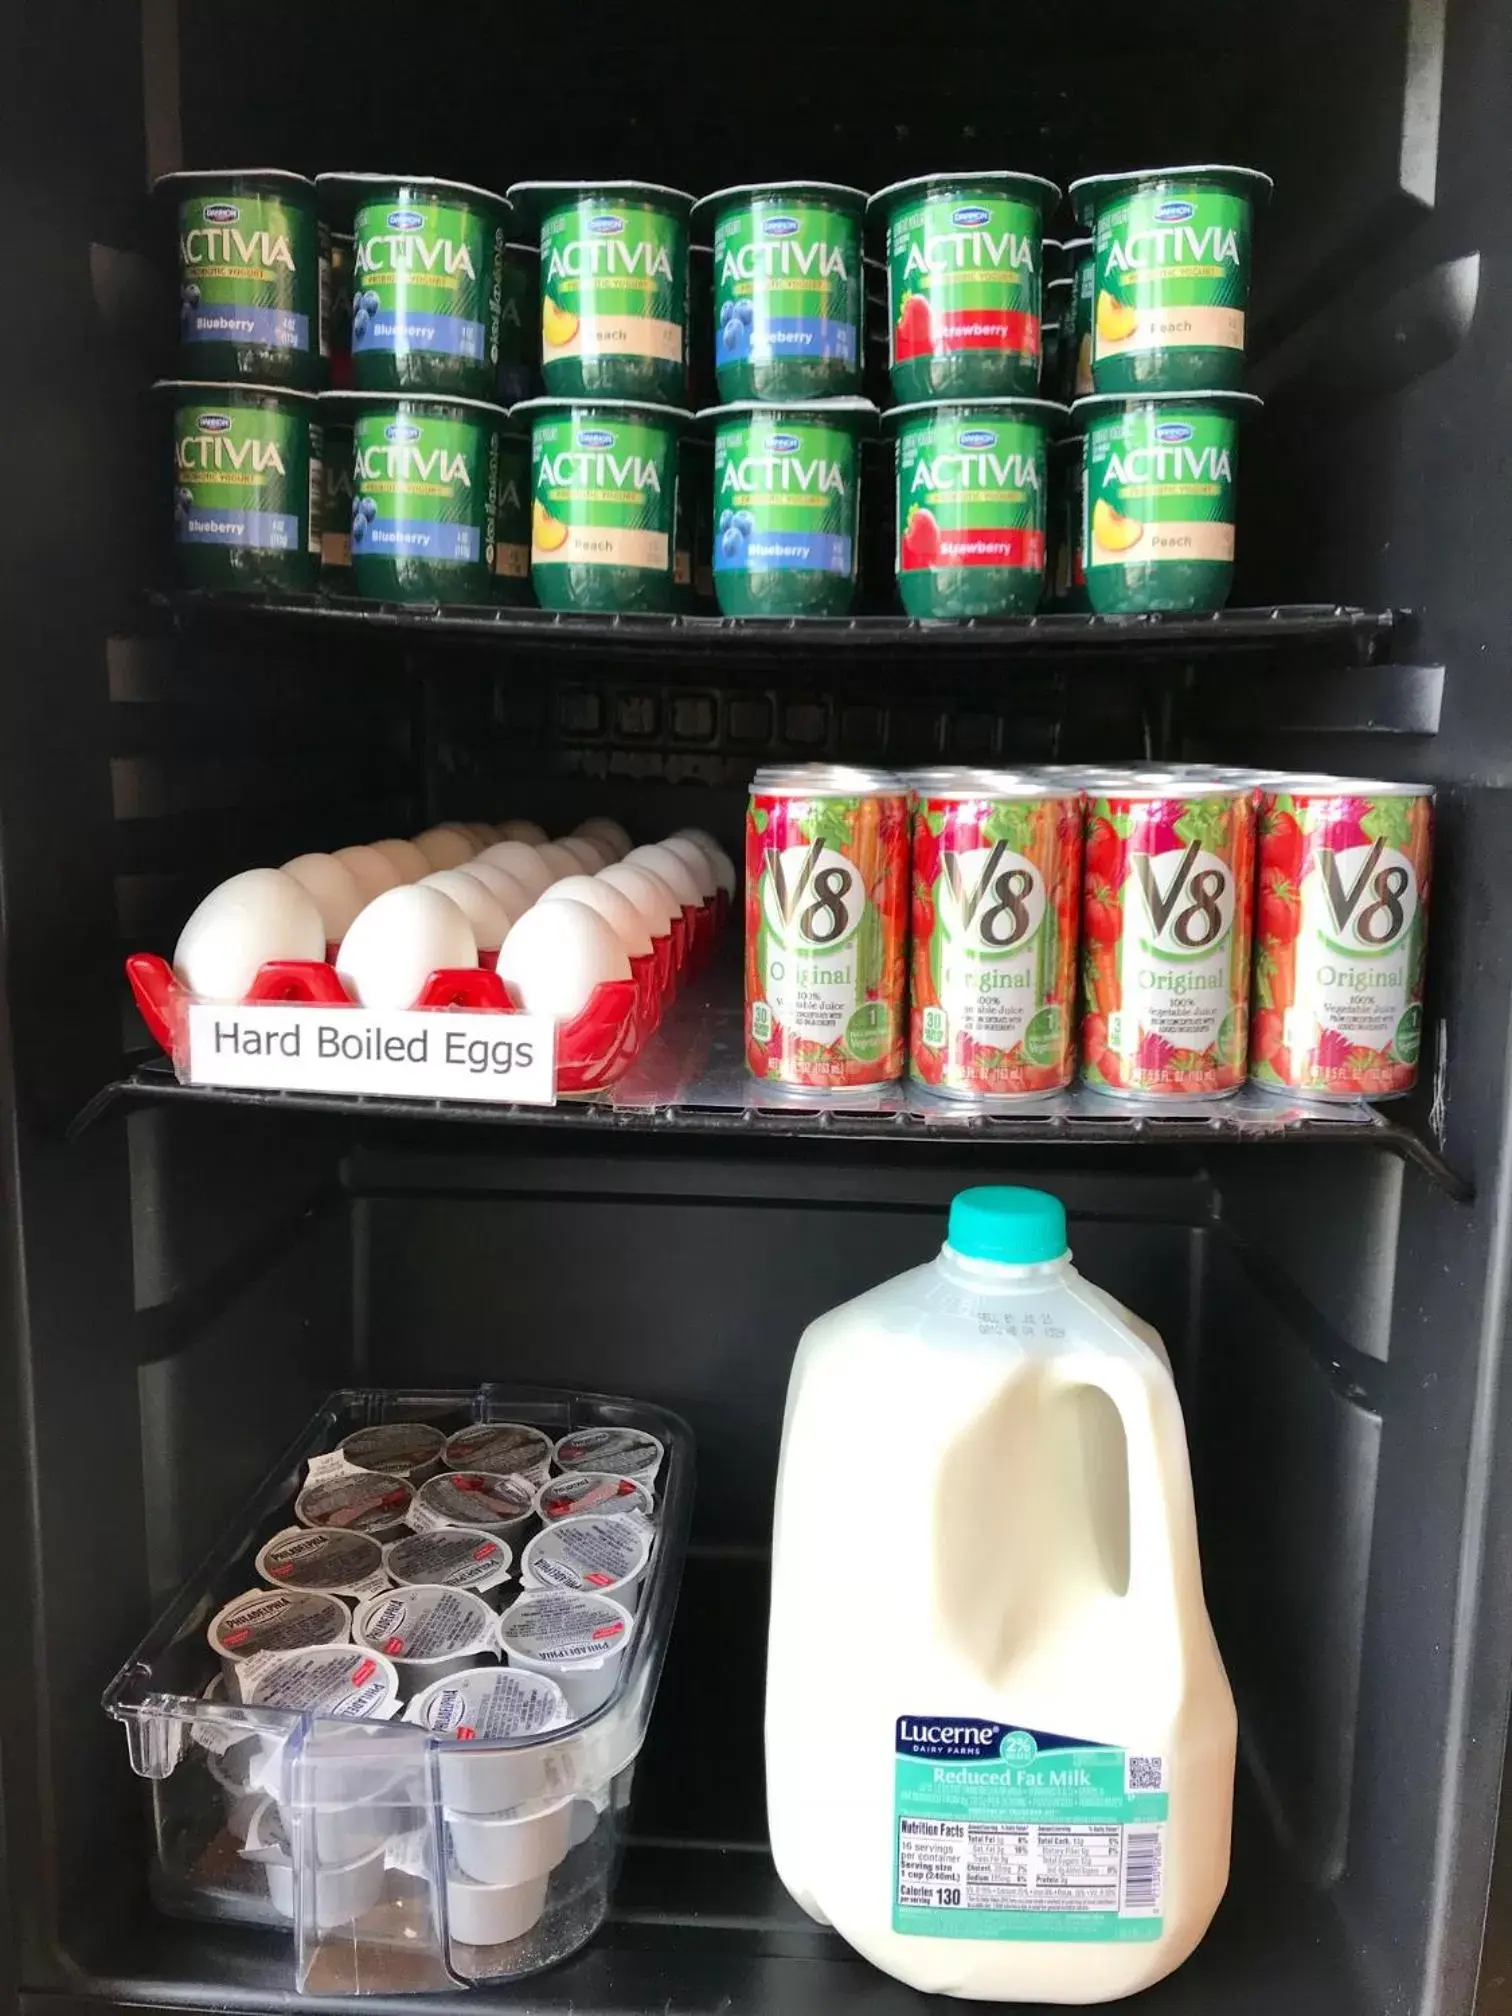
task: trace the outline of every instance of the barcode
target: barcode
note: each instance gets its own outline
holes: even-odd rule
[[[1126,1792],[1150,1792],[1163,1790],[1163,1757],[1158,1755],[1149,1756],[1129,1755],[1126,1760]]]
[[[1159,1911],[1162,1863],[1162,1829],[1155,1828],[1144,1830],[1126,1829],[1121,1912],[1126,1913]]]

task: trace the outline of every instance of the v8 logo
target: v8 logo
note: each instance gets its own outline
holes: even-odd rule
[[[1318,856],[1319,876],[1336,937],[1350,952],[1364,956],[1386,954],[1396,947],[1414,919],[1419,902],[1414,867],[1405,856],[1379,839],[1370,844],[1336,851],[1322,850]]]
[[[842,946],[858,928],[866,905],[866,889],[855,865],[819,839],[802,846],[766,852],[762,884],[762,912],[768,928],[779,941],[795,948],[824,952]]]
[[[1019,949],[1035,936],[1043,920],[1046,899],[1043,879],[1035,865],[1000,841],[989,847],[942,854],[938,896],[941,926],[950,938],[961,941],[969,951],[983,955],[1003,955]]]
[[[1193,841],[1181,851],[1169,850],[1159,855],[1134,854],[1132,863],[1141,901],[1149,923],[1149,941],[1156,951],[1171,957],[1189,958],[1212,952],[1222,943],[1232,926],[1235,896],[1233,877],[1228,865]]]

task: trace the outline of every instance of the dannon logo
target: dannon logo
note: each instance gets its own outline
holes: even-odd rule
[[[202,212],[204,220],[209,223],[228,224],[238,222],[240,215],[239,206],[229,203],[218,202],[205,205]]]
[[[580,447],[596,449],[607,449],[615,445],[616,435],[612,430],[603,428],[582,428],[577,435],[577,442]]]
[[[204,413],[199,416],[197,423],[199,430],[211,433],[220,433],[228,430],[231,424],[229,416],[219,413]]]
[[[410,232],[422,230],[425,222],[424,213],[410,209],[398,209],[389,213],[387,223],[390,230],[400,232]]]
[[[984,206],[967,205],[956,208],[952,213],[952,223],[965,227],[986,225],[989,221],[990,213]]]
[[[771,453],[788,454],[797,452],[800,445],[798,437],[790,433],[775,433],[769,437],[768,446]]]
[[[961,430],[958,436],[959,446],[965,449],[987,449],[997,445],[998,435],[994,430],[986,428],[968,428]]]
[[[413,423],[399,421],[388,424],[384,430],[385,439],[391,442],[411,442],[420,438],[421,430],[419,426]]]
[[[623,219],[613,214],[601,214],[590,219],[588,227],[591,234],[603,237],[622,234],[625,228]]]
[[[1155,429],[1156,438],[1162,442],[1171,443],[1185,442],[1192,438],[1193,429],[1189,424],[1182,422],[1164,422],[1157,425]]]
[[[764,235],[771,237],[789,237],[795,235],[800,229],[799,221],[791,216],[779,215],[766,218],[762,226]]]
[[[1170,199],[1156,206],[1154,214],[1159,222],[1180,222],[1191,218],[1195,211],[1195,206],[1191,201],[1183,199]]]

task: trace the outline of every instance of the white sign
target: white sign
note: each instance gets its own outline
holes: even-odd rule
[[[453,1010],[388,1011],[300,1004],[221,1005],[202,1003],[189,1006],[186,1082],[226,1087],[554,1105],[554,1022],[541,1016]]]

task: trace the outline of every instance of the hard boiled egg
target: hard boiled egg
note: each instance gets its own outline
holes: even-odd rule
[[[596,911],[570,900],[538,903],[513,927],[499,954],[498,972],[525,1010],[568,1022],[581,1012],[599,984],[632,978],[628,955],[612,927]]]
[[[425,857],[433,871],[442,871],[459,867],[474,857],[478,849],[471,835],[454,826],[437,826],[415,836],[414,844]]]
[[[479,859],[468,863],[458,872],[480,881],[491,893],[513,924],[531,905],[533,900],[529,891],[514,877],[492,863]]]
[[[567,850],[580,864],[585,873],[594,874],[618,858],[606,842],[595,840],[587,836],[575,834],[560,837],[553,844]]]
[[[514,818],[501,823],[497,830],[500,841],[516,841],[536,847],[550,839],[547,831],[536,822],[521,818]]]
[[[327,943],[338,943],[367,899],[350,869],[329,853],[307,853],[285,863],[279,872],[289,875],[309,892],[319,909]]]
[[[326,933],[315,897],[294,878],[279,870],[263,868],[243,872],[222,883],[203,899],[185,924],[174,952],[173,965],[178,980],[197,999],[231,1003],[244,999],[260,967],[269,960],[324,960]]]
[[[682,861],[692,875],[702,901],[710,901],[718,893],[718,882],[708,856],[698,844],[685,836],[674,835],[659,843]]]
[[[594,879],[622,893],[636,907],[653,939],[669,936],[673,922],[681,913],[681,905],[665,882],[651,870],[622,861],[607,868]]]
[[[410,886],[390,890],[370,903],[357,917],[339,949],[336,970],[354,998],[364,1007],[411,1009],[432,971],[477,966],[477,945],[465,914],[450,897],[435,889]]]
[[[542,904],[563,900],[579,902],[596,911],[610,925],[631,958],[649,956],[653,950],[651,935],[643,917],[628,896],[596,875],[570,876],[552,885],[541,899]]]
[[[402,884],[416,882],[432,871],[432,865],[423,851],[410,840],[391,838],[372,843],[374,850],[390,862]]]
[[[365,904],[392,888],[399,886],[400,878],[393,864],[373,846],[355,845],[337,850],[332,858],[346,867],[356,880]]]
[[[714,871],[718,885],[727,896],[734,898],[737,880],[736,869],[731,858],[717,841],[703,829],[688,826],[672,837],[689,839],[702,849]]]
[[[486,822],[473,821],[464,823],[459,827],[475,842],[475,849],[479,851],[493,844],[504,837],[499,830]]]
[[[536,851],[539,858],[547,867],[553,881],[583,872],[584,865],[573,852],[557,842],[548,841],[538,845]]]
[[[497,951],[514,920],[482,880],[454,867],[428,876],[416,887],[436,889],[449,898],[461,909],[472,929],[477,951]]]
[[[534,844],[529,844],[516,840],[503,840],[485,850],[478,860],[502,869],[516,879],[527,891],[534,902],[556,878],[549,867],[541,859]]]
[[[575,830],[578,835],[595,840],[602,839],[611,849],[615,860],[623,859],[633,844],[630,835],[620,823],[606,816],[596,815],[581,822]]]
[[[660,877],[684,908],[698,908],[704,900],[699,884],[688,866],[677,853],[666,846],[658,844],[634,847],[625,858],[625,864],[647,868]]]

